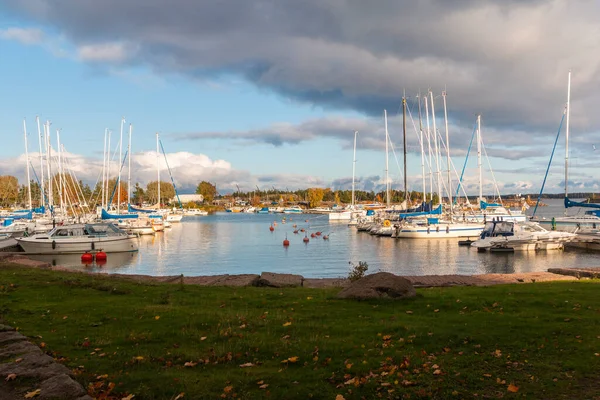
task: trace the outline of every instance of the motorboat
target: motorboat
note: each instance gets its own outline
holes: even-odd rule
[[[529,251],[542,250],[556,250],[563,249],[565,243],[573,240],[577,235],[573,233],[560,231],[549,231],[545,229],[537,223],[533,222],[518,223],[513,221],[492,221],[487,222],[478,240],[470,244],[479,251],[494,250]]]
[[[185,216],[204,216],[208,215],[208,212],[200,209],[195,208],[191,208],[184,211],[184,213]]]
[[[422,239],[468,238],[474,238],[479,236],[484,226],[478,223],[458,223],[450,221],[444,221],[437,218],[427,218],[423,219],[419,218],[411,221],[407,220],[396,226],[393,236],[397,238]]]
[[[303,209],[299,206],[290,206],[292,207],[287,207],[283,209],[283,213],[289,214],[298,213],[303,213]]]
[[[92,223],[88,224],[78,224],[57,226],[49,232],[16,239],[19,245],[27,252],[41,254],[72,253],[81,253],[90,251],[117,252],[123,252],[138,251],[138,245],[137,236],[129,234],[111,223]]]

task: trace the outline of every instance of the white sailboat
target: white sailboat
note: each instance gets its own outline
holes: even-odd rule
[[[340,221],[350,221],[348,225],[356,225],[358,218],[366,214],[366,211],[362,210],[355,210],[355,177],[356,155],[356,148],[358,131],[354,131],[353,161],[352,184],[351,203],[350,207],[344,209],[338,210],[333,210],[328,213],[329,220]]]

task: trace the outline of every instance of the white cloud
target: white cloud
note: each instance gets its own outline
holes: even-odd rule
[[[119,63],[125,61],[132,56],[132,48],[121,42],[111,42],[109,43],[103,43],[82,45],[77,48],[77,56],[81,61],[90,62],[96,62]]]
[[[0,30],[0,38],[8,40],[14,40],[19,42],[23,44],[30,45],[40,44],[44,39],[44,33],[40,29],[32,28],[21,28],[14,27]]]

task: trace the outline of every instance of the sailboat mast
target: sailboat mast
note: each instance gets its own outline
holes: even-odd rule
[[[157,155],[157,191],[158,205],[158,209],[160,209],[160,173],[159,162],[160,158],[159,145],[159,135],[157,131],[156,136],[156,141],[157,151],[156,149]]]
[[[386,172],[385,178],[386,184],[386,207],[390,209],[390,204],[389,177],[388,173],[389,169],[388,154],[389,153],[388,146],[389,139],[388,134],[387,116],[387,112],[388,111],[384,110],[384,118],[385,132],[385,136],[386,144],[385,142],[386,154],[386,159],[385,157],[386,165],[385,163],[386,168],[385,172]]]
[[[356,155],[356,147],[358,131],[355,131],[354,134],[353,160],[352,181],[352,192],[351,203],[354,208],[355,200],[355,175]]]
[[[25,147],[26,161],[26,172],[27,180],[28,194],[28,198],[29,210],[32,210],[31,183],[30,185],[30,168],[29,164],[28,145],[27,132],[26,125],[26,121],[24,118],[23,122],[24,136]]]
[[[40,166],[40,206],[45,206],[44,195],[44,168],[43,159],[42,142],[42,138],[40,125],[40,121],[38,116],[36,116],[36,121],[38,133],[39,150]]]
[[[436,165],[437,171],[436,173],[437,177],[437,182],[438,198],[440,205],[442,202],[441,179],[441,175],[439,155],[440,150],[438,144],[437,135],[437,131],[435,113],[434,100],[432,91],[429,91],[431,103],[431,107],[433,127],[434,142],[435,154]]]
[[[404,155],[403,153],[404,159],[404,198],[408,208],[408,202],[407,177],[407,159],[406,136],[406,99],[404,96],[402,100],[403,108],[403,147]]]
[[[111,135],[112,131],[108,129],[108,137],[107,158],[107,166],[106,183],[105,181],[106,189],[106,195],[107,207],[108,209],[108,204],[112,203],[113,197],[112,199],[111,194],[109,190],[110,170],[111,158]]]
[[[569,128],[570,106],[570,99],[571,77],[571,72],[569,69],[568,78],[567,98],[566,111],[566,133],[565,138],[566,142],[565,147],[565,199],[569,198],[568,197],[568,170],[569,148]],[[566,214],[566,207],[565,209],[565,216]]]
[[[128,155],[128,194],[127,201],[129,205],[131,202],[131,151],[132,129],[132,125],[131,122],[129,126]]]
[[[430,191],[430,201],[433,201],[433,176],[432,153],[431,143],[430,126],[429,118],[428,103],[428,97],[426,94],[425,99],[425,111],[426,119],[427,133],[427,137],[429,165]]]
[[[46,147],[47,170],[48,172],[48,190],[49,204],[52,208],[54,204],[53,190],[53,186],[52,182],[53,182],[51,171],[52,156],[51,151],[51,138],[50,125],[52,124],[48,120],[45,125]]]
[[[57,134],[57,140],[58,162],[58,177],[59,181],[58,183],[59,193],[59,197],[61,210],[61,214],[64,216],[65,214],[63,194],[64,190],[63,184],[62,167],[62,154],[60,142],[60,129],[57,129],[56,136]]]
[[[418,103],[419,121],[419,131],[420,137],[421,157],[422,179],[423,194],[422,197],[422,203],[426,203],[426,187],[425,172],[424,139],[423,134],[424,136],[422,120],[421,101],[421,96],[420,92],[418,97],[419,101]]]
[[[104,140],[103,157],[102,178],[102,188],[101,192],[102,198],[102,208],[106,208],[106,193],[105,189],[106,175],[106,163],[107,155],[106,157],[107,149],[107,139],[108,131],[106,127],[105,129]]]
[[[480,121],[481,117],[478,113],[477,118],[477,157],[478,157],[477,161],[479,173],[479,202],[483,201],[483,186],[482,171],[481,148],[481,126]]]
[[[445,130],[446,141],[447,157],[447,163],[448,173],[447,177],[448,181],[448,192],[450,208],[450,215],[452,215],[452,207],[453,201],[452,197],[451,174],[450,152],[449,141],[448,117],[447,113],[446,100],[446,91],[442,92],[444,110]]]
[[[118,186],[117,191],[118,189],[117,198],[117,214],[120,214],[121,196],[121,173],[122,167],[121,169],[123,135],[123,129],[125,121],[125,117],[122,117],[120,125],[120,130],[119,153],[119,161],[118,182]]]

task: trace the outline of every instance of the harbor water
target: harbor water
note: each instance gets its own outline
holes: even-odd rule
[[[329,222],[327,215],[291,214],[252,214],[223,212],[207,216],[187,217],[164,232],[139,238],[139,252],[131,253],[109,254],[106,265],[81,265],[80,255],[62,256],[31,256],[37,259],[79,270],[127,274],[141,274],[157,276],[180,275],[191,276],[229,274],[259,274],[263,271],[299,274],[307,278],[346,277],[353,264],[363,261],[369,265],[368,273],[385,271],[400,275],[420,275],[506,273],[544,271],[552,267],[600,267],[600,258],[597,253],[576,250],[536,252],[498,253],[480,253],[468,246],[458,246],[457,239],[419,240],[397,239],[374,236],[347,226],[347,222]],[[563,215],[562,200],[545,200],[548,206],[538,208],[537,215],[549,217]],[[300,229],[304,228],[306,232],[294,234],[294,224]],[[286,236],[290,243],[287,248],[282,244]],[[320,236],[310,237],[314,232],[323,232]],[[302,242],[306,233],[309,243]],[[330,236],[326,241],[322,235]]]

